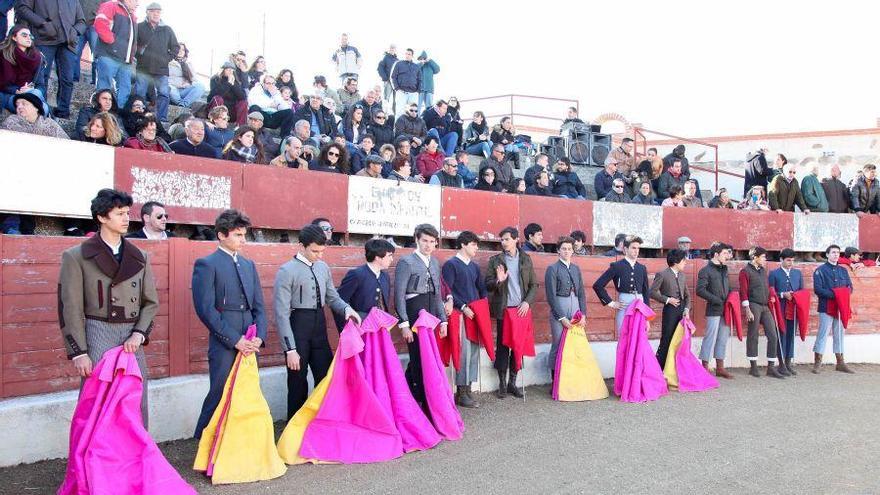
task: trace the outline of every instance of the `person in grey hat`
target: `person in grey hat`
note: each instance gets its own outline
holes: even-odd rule
[[[137,33],[137,71],[135,93],[150,100],[155,101],[157,118],[163,122],[167,122],[168,108],[170,100],[169,71],[168,65],[177,55],[179,47],[178,41],[173,30],[161,21],[162,8],[158,3],[154,2],[148,5],[146,11],[147,19],[138,24]]]
[[[687,254],[686,259],[696,259],[702,256],[701,250],[692,250],[691,247],[692,242],[690,238],[686,236],[680,236],[677,240],[678,249],[683,251]]]

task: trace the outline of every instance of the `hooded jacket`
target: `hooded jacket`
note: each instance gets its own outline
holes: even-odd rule
[[[411,116],[408,114],[404,113],[395,121],[394,132],[395,136],[407,135],[412,137],[416,137],[423,140],[427,134],[427,128],[423,119],[418,116]]]
[[[428,56],[426,51],[423,51],[419,56],[419,60],[425,60],[419,63],[420,76],[419,91],[427,93],[433,93],[435,88],[434,83],[434,75],[440,72],[440,66],[433,60],[427,60]]]
[[[770,176],[772,175],[770,166],[768,164],[764,153],[761,150],[748,158],[745,170],[744,188],[743,197],[747,195],[754,185],[761,185],[766,190]]]
[[[673,164],[676,159],[680,160],[682,165],[682,176],[689,178],[690,176],[689,162],[685,155],[685,151],[686,149],[684,145],[678,145],[672,150],[674,151],[663,158],[663,172],[667,171]]]

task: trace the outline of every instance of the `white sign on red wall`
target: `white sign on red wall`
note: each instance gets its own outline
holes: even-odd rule
[[[354,176],[349,178],[348,193],[348,231],[354,233],[411,236],[417,224],[428,223],[439,228],[441,216],[441,187],[393,180]]]

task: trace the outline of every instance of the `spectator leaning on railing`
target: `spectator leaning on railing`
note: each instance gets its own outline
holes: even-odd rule
[[[612,184],[612,190],[601,200],[610,203],[628,203],[630,202],[628,194],[626,192],[624,179],[620,178],[615,178]]]
[[[383,162],[382,158],[376,155],[369,155],[364,162],[364,166],[358,172],[354,174],[355,176],[382,179]]]
[[[553,195],[549,185],[550,181],[549,171],[545,170],[542,170],[537,173],[535,181],[531,186],[527,186],[525,193],[526,195],[543,196],[548,197]]]
[[[853,209],[860,215],[867,213],[880,213],[880,187],[876,175],[876,166],[872,164],[867,164],[863,166],[861,176],[856,179],[851,188],[851,199]]]
[[[500,192],[504,189],[497,180],[497,173],[495,168],[490,166],[482,166],[479,170],[479,178],[477,183],[473,189],[478,190],[492,192]]]
[[[715,196],[710,200],[709,204],[709,208],[726,208],[728,209],[733,208],[733,203],[726,188],[720,188]]]
[[[691,179],[686,181],[683,188],[685,193],[684,200],[684,206],[694,208],[703,208],[703,202],[699,194],[696,181]]]
[[[795,204],[805,213],[811,212],[805,205],[798,182],[796,178],[796,168],[794,164],[786,164],[783,169],[783,174],[774,177],[769,186],[768,197],[769,203],[771,210],[777,210],[793,212]]]
[[[667,191],[668,196],[662,201],[661,206],[666,207],[685,207],[684,200],[684,192],[680,185],[672,185]]]
[[[436,172],[430,177],[429,184],[438,185],[445,187],[464,188],[464,181],[458,174],[458,163],[454,157],[448,157],[444,159],[442,168]]]
[[[770,207],[766,195],[764,187],[759,185],[753,185],[741,202],[738,204],[737,209],[746,210],[758,210],[769,211]]]
[[[12,100],[14,95],[34,88],[34,83],[43,57],[41,51],[33,45],[33,39],[30,28],[22,24],[15,25],[0,45],[0,112],[4,109],[14,113],[15,109]]]
[[[224,150],[223,159],[248,164],[261,164],[265,163],[265,156],[262,144],[255,136],[255,130],[249,126],[240,126],[235,132],[232,140],[225,146]]]
[[[830,168],[828,177],[824,178],[821,183],[824,192],[828,203],[828,211],[832,213],[848,213],[851,209],[851,200],[849,191],[846,186],[839,178],[841,175],[841,170],[839,164],[833,164]]]
[[[828,212],[828,202],[823,189],[818,178],[819,164],[816,162],[811,162],[805,168],[806,173],[801,182],[801,190],[805,205],[810,211],[817,212]]]
[[[281,143],[280,150],[280,154],[271,161],[270,165],[278,167],[289,168],[296,168],[304,170],[308,169],[308,161],[302,157],[303,145],[301,141],[296,136],[289,136]]]
[[[636,194],[631,198],[630,202],[634,204],[650,205],[655,206],[656,204],[656,197],[651,186],[651,182],[646,180],[646,181],[640,183]]]
[[[179,49],[177,38],[173,30],[161,21],[162,8],[159,3],[153,2],[148,5],[146,11],[147,19],[137,25],[137,70],[135,93],[155,102],[157,118],[162,122],[167,122],[168,108],[170,101],[169,64],[177,56]]]

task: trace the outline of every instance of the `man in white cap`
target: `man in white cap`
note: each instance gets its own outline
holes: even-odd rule
[[[179,50],[179,45],[175,34],[172,29],[161,21],[162,8],[159,3],[153,2],[146,7],[146,19],[137,25],[137,71],[135,93],[140,96],[155,101],[157,118],[163,122],[167,122],[170,97],[169,74],[169,64],[176,56]],[[125,101],[120,101],[120,105],[124,105]]]
[[[690,238],[686,236],[682,236],[677,239],[678,248],[686,253],[686,259],[696,259],[701,256],[701,252],[698,250],[691,250],[691,246],[692,242]]]

